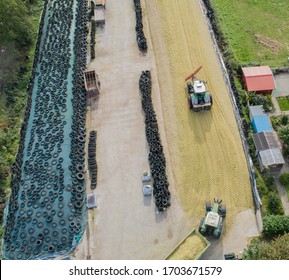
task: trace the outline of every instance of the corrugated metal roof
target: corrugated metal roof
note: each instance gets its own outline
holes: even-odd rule
[[[256,66],[252,67],[243,67],[242,69],[244,76],[248,77],[253,76],[257,76],[272,75],[272,72],[269,66]]]
[[[281,145],[277,136],[276,132],[272,131],[270,132],[264,132],[253,134],[253,140],[257,151],[262,151],[264,150],[276,148],[281,149]]]
[[[267,66],[260,66],[256,67],[246,67],[242,68],[242,69],[244,76],[247,89],[247,91],[261,91],[272,90],[276,89],[276,88],[273,75],[271,69]]]
[[[263,165],[265,166],[269,166],[279,164],[284,164],[285,162],[282,155],[280,150],[275,148],[276,149],[269,149],[262,151],[259,152],[259,155]]]
[[[252,123],[254,130],[255,133],[258,133],[266,131],[272,131],[271,125],[269,120],[266,114],[261,115],[257,116],[256,116],[252,118]]]
[[[251,121],[254,116],[262,115],[264,114],[263,107],[262,105],[257,105],[255,106],[251,106],[249,107],[250,113],[250,115]]]

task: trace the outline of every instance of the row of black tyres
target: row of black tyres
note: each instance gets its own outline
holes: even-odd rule
[[[91,59],[94,59],[95,57],[95,39],[96,29],[96,25],[97,25],[95,20],[91,19],[91,30],[90,47]]]
[[[153,106],[151,96],[151,90],[152,84],[151,79],[151,75],[150,71],[143,71],[140,77],[139,82],[139,86],[141,97],[142,108],[144,112],[145,124],[145,128],[146,136],[149,148],[149,152],[148,159],[150,166],[152,176],[153,180],[153,192],[156,208],[157,206],[158,211],[164,211],[170,206],[171,202],[171,196],[169,190],[169,186],[168,179],[166,173],[166,162],[160,137],[158,129],[158,125],[156,115]]]
[[[143,52],[147,51],[147,43],[146,38],[143,31],[142,16],[142,10],[140,0],[134,0],[135,9],[136,17],[136,28],[135,26],[136,34],[136,38],[139,49]]]
[[[95,131],[90,131],[88,147],[88,166],[90,175],[91,183],[90,187],[91,189],[95,189],[97,184],[97,172],[98,168],[96,158],[96,146],[97,132]]]

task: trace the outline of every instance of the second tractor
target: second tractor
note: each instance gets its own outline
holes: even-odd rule
[[[217,239],[219,239],[222,233],[223,227],[223,218],[225,218],[226,214],[226,206],[221,204],[222,200],[218,198],[214,198],[214,204],[212,207],[210,202],[206,202],[206,217],[201,219],[201,221],[199,227],[199,232],[204,235],[212,235]]]

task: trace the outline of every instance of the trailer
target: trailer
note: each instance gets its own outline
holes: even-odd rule
[[[105,22],[105,8],[106,10],[105,1],[103,0],[97,0],[95,4],[94,17],[94,21],[95,19],[96,24],[101,24],[102,26]]]
[[[95,71],[96,70],[88,70],[84,72],[84,79],[85,87],[87,94],[90,94],[94,95],[99,93],[100,91],[100,82],[98,76]]]
[[[203,254],[207,251],[210,245],[210,242],[202,235],[195,229],[187,235],[172,251],[165,259],[168,260],[195,260],[200,259]]]

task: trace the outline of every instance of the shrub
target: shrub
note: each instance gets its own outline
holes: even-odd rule
[[[281,125],[281,121],[279,117],[277,116],[271,116],[270,118],[272,126],[274,129],[274,130],[278,130],[279,126]]]
[[[289,234],[285,234],[283,235],[278,237],[270,242],[261,241],[260,239],[256,238],[251,241],[251,242],[244,251],[242,258],[242,259],[247,260],[288,260],[289,258]]]
[[[287,125],[288,123],[288,119],[289,121],[288,115],[283,114],[281,118],[281,124],[283,125]]]
[[[288,157],[289,155],[289,147],[287,146],[283,146],[282,150],[284,157]]]
[[[275,186],[275,180],[273,176],[271,175],[267,175],[265,178],[265,182],[267,187],[271,188]]]
[[[289,143],[289,125],[285,125],[287,126],[281,125],[283,126],[280,126],[277,132],[279,136],[279,137],[283,142],[284,143],[288,145]]]
[[[284,186],[289,184],[289,173],[284,173],[280,176],[279,180],[282,185],[284,185]]]
[[[283,206],[282,208],[282,203],[280,197],[278,193],[274,191],[272,191],[268,193],[268,207],[271,214],[276,215],[283,215],[284,213]]]
[[[274,237],[285,233],[289,233],[289,216],[281,215],[268,215],[263,218],[263,233],[265,237]]]

